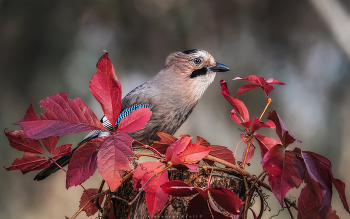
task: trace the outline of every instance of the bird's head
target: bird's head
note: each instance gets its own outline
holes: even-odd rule
[[[164,80],[172,84],[172,87],[168,89],[176,88],[178,94],[182,94],[192,100],[197,101],[202,95],[207,88],[213,81],[217,72],[225,72],[230,70],[226,65],[216,62],[213,56],[206,51],[202,50],[192,49],[194,50],[187,50],[183,52],[176,52],[169,55],[166,60],[166,65],[164,69],[160,72],[159,76]]]

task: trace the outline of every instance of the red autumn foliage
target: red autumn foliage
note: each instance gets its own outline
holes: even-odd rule
[[[238,91],[235,97],[239,96],[239,95],[256,88],[261,87],[263,90],[267,98],[268,98],[268,94],[274,89],[272,85],[270,84],[286,85],[283,83],[278,81],[271,78],[266,81],[263,77],[258,77],[255,75],[250,75],[249,77],[243,78],[237,77],[232,80],[243,80],[248,81],[254,83],[241,86]]]
[[[144,146],[154,152],[159,161],[150,161],[139,164],[133,171],[129,163],[136,157],[132,147],[133,140],[126,132],[137,131],[146,125],[153,112],[148,108],[141,108],[134,110],[120,121],[116,131],[114,126],[121,111],[121,86],[115,75],[113,66],[106,52],[99,60],[96,66],[97,70],[90,82],[90,91],[101,105],[106,117],[113,125],[113,130],[107,130],[82,100],[78,98],[69,101],[67,93],[61,93],[50,96],[39,103],[47,111],[38,118],[31,104],[23,119],[17,123],[24,129],[5,133],[12,147],[24,153],[22,158],[17,158],[7,170],[21,170],[23,174],[48,167],[52,161],[62,156],[71,156],[71,145],[62,145],[55,148],[60,136],[91,130],[103,130],[105,137],[91,139],[75,149],[68,167],[66,182],[66,187],[80,185],[88,179],[98,169],[102,177],[109,186],[109,190],[99,196],[98,201],[100,205],[114,195],[113,190],[117,189],[121,184],[123,177],[130,177],[132,171],[133,189],[145,192],[146,201],[149,214],[152,218],[165,206],[169,199],[169,195],[176,197],[192,197],[187,208],[187,216],[192,217],[228,219],[241,215],[244,203],[237,195],[230,190],[219,186],[198,188],[176,180],[168,181],[168,169],[172,167],[180,170],[189,169],[196,172],[199,164],[203,161],[214,167],[215,162],[209,159],[208,154],[224,161],[235,164],[235,159],[231,150],[224,146],[212,145],[202,137],[197,137],[196,143],[191,142],[192,138],[188,135],[182,135],[178,138],[165,133],[157,133],[161,140],[154,143],[152,147]],[[278,114],[274,111],[268,114],[269,122],[262,122],[257,116],[250,120],[248,110],[243,102],[235,98],[241,94],[261,86],[267,98],[273,88],[271,84],[285,84],[273,79],[266,79],[252,75],[245,78],[234,78],[254,83],[241,86],[235,96],[231,97],[225,81],[220,81],[222,95],[233,107],[230,117],[235,122],[244,126],[246,134],[241,134],[241,138],[247,146],[243,152],[242,163],[249,162],[253,157],[256,148],[253,139],[257,141],[260,147],[262,159],[261,163],[268,177],[269,186],[283,208],[286,194],[292,188],[298,188],[302,182],[306,183],[298,199],[298,219],[315,218],[328,218],[339,219],[331,205],[332,189],[333,184],[338,192],[345,210],[349,212],[349,208],[345,195],[345,185],[341,180],[334,178],[331,168],[331,162],[326,158],[311,152],[302,151],[298,148],[291,150],[288,146],[295,141],[302,142],[294,137],[285,127]],[[90,197],[97,197],[99,189],[89,189],[83,192],[80,203],[80,208],[89,216],[93,215],[99,210],[93,203],[95,199],[87,203]],[[258,134],[259,128],[276,128],[276,133],[281,141]],[[107,217],[111,219],[115,217],[113,204],[109,202],[104,205],[109,206],[110,212]],[[223,214],[218,208],[217,205],[227,212]],[[246,199],[255,188],[246,193]],[[256,218],[255,212],[251,209],[254,218]],[[49,156],[45,152],[44,147],[48,150]],[[252,181],[245,186],[250,186]]]
[[[79,208],[82,208],[87,202],[90,198],[90,197],[98,194],[98,189],[88,189],[84,191],[81,197],[80,202]],[[85,211],[87,216],[91,216],[95,214],[98,210],[97,206],[93,204],[94,200],[91,200],[83,209],[83,211]],[[99,197],[99,204],[101,205],[103,201],[104,197],[104,195],[103,195]]]
[[[99,60],[96,66],[98,71],[94,74],[90,82],[90,90],[98,102],[100,103],[104,113],[107,118],[113,125],[113,129],[121,110],[121,97],[122,93],[121,86],[114,72],[114,69],[112,64],[108,57],[108,53],[105,53]]]
[[[26,136],[33,139],[40,139],[55,135],[62,136],[75,133],[99,129],[105,130],[104,127],[96,116],[81,99],[77,98],[71,100],[67,99],[68,93],[60,93],[51,96],[39,102],[41,106],[47,110],[44,114],[41,115],[41,121],[36,115],[32,106],[32,104],[28,110],[23,120],[16,123],[16,124],[21,126]]]
[[[129,164],[132,159],[134,154],[131,148],[132,138],[125,133],[121,132],[114,135],[112,135],[106,138],[101,145],[97,154],[97,167],[103,178],[109,186],[111,190],[115,190],[121,183],[122,177],[125,171],[130,170],[130,166]]]
[[[71,153],[71,145],[69,144],[62,145],[56,148],[56,145],[59,138],[58,136],[52,136],[42,140],[45,147],[49,152],[49,156],[47,156],[39,140],[31,139],[27,138],[24,134],[22,130],[18,130],[10,132],[5,132],[11,146],[16,149],[24,152],[23,158],[18,158],[13,162],[12,166],[5,169],[10,170],[21,170],[23,174],[27,173],[31,171],[44,169],[50,165],[52,159],[56,159],[62,156],[69,156]],[[35,154],[45,155],[43,157],[39,156]]]
[[[66,187],[69,188],[69,187],[79,185],[86,181],[88,178],[94,174],[97,168],[97,156],[98,150],[106,137],[101,137],[99,138],[93,139],[85,143],[74,151],[70,162],[68,166],[67,174],[66,179]]]
[[[146,125],[152,114],[152,113],[149,108],[140,108],[133,111],[127,116],[120,121],[118,128],[118,132],[134,132],[140,129],[145,125]]]

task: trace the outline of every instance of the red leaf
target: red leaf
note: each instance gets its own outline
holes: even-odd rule
[[[241,86],[237,92],[235,96],[236,97],[244,93],[259,87],[261,86],[254,84],[247,84],[242,86]]]
[[[346,211],[349,212],[349,208],[345,195],[345,185],[341,180],[337,179],[335,179],[332,175],[332,182],[338,192],[340,196],[340,198]]]
[[[152,114],[151,110],[148,108],[140,108],[135,110],[134,110],[127,116],[123,118],[120,122],[118,126],[118,132],[134,132],[140,129],[145,125],[146,125],[150,118]]]
[[[209,219],[213,219],[211,215],[211,211],[209,209],[208,203],[206,199],[203,198],[203,196],[198,194],[199,195],[194,196],[189,202],[188,207],[186,211],[188,218],[194,218]]]
[[[79,208],[82,208],[89,199],[91,196],[99,194],[98,193],[98,189],[88,189],[84,191],[81,197],[80,202]],[[88,203],[90,204],[88,204],[84,207],[83,211],[85,211],[87,216],[91,216],[95,214],[98,210],[98,209],[94,204],[95,199],[93,199],[93,200]],[[104,195],[103,195],[99,197],[99,204],[101,205],[103,201],[104,197]]]
[[[183,182],[178,180],[172,180],[161,185],[161,187],[166,194],[178,197],[185,197],[194,195],[198,193],[198,191],[194,188]]]
[[[349,208],[346,200],[345,193],[345,185],[339,180],[334,178],[331,169],[331,162],[326,158],[320,155],[310,152],[301,152],[299,148],[299,152],[303,159],[306,169],[306,173],[305,181],[307,182],[308,188],[312,191],[315,196],[317,203],[320,207],[322,209],[327,206],[330,205],[332,196],[332,183],[333,183],[338,192],[340,196],[345,209],[349,212]]]
[[[107,118],[113,125],[113,130],[116,123],[119,114],[121,110],[121,95],[122,93],[121,86],[114,72],[114,69],[110,59],[108,57],[108,53],[105,53],[99,60],[96,66],[98,71],[94,74],[90,82],[90,90],[98,102],[100,103],[104,113]]]
[[[275,125],[271,125],[271,123],[268,123],[272,121],[267,122],[267,123],[262,122],[259,118],[255,117],[254,118],[250,132],[254,132],[264,127],[269,128],[275,127]]]
[[[261,136],[260,134],[256,133],[253,134],[254,137],[257,141],[261,149],[261,153],[262,159],[266,153],[273,147],[278,144],[282,144],[281,142],[273,138],[272,138],[265,136]]]
[[[67,100],[68,93],[60,93],[48,97],[40,102],[41,106],[48,110],[45,113],[41,115],[41,120],[34,119],[34,110],[31,105],[22,121],[15,123],[21,126],[26,136],[33,139],[40,139],[55,135],[62,136],[75,133],[92,130],[97,130],[101,129],[106,130],[94,113],[91,111],[81,99],[77,98],[73,100]]]
[[[44,169],[50,166],[50,160],[46,158],[30,153],[26,152],[24,152],[23,158],[16,158],[11,167],[5,169],[9,171],[12,170],[21,170],[22,173],[25,174],[31,171]]]
[[[323,219],[327,218],[328,219],[341,219],[334,213],[336,213],[331,207],[330,205],[326,206],[321,210],[320,211],[320,207],[317,203],[316,198],[313,193],[309,190],[308,186],[305,186],[302,190],[300,195],[298,199],[298,219]]]
[[[27,138],[27,136],[25,136],[22,130],[18,130],[10,132],[5,132],[5,134],[7,137],[11,146],[16,149],[20,151],[32,153],[41,154],[45,155],[45,153],[42,146],[39,141],[40,140],[35,140]],[[31,108],[27,111],[29,111],[34,108]]]
[[[203,138],[198,136],[197,135],[196,144],[208,147],[209,145],[210,147],[210,143]]]
[[[274,112],[269,112],[268,117],[268,119],[273,121],[276,126],[276,132],[279,137],[281,141],[283,146],[286,147],[290,144],[294,142],[296,140],[301,143],[301,141],[300,140],[296,138],[290,133],[288,131],[285,127],[282,121],[276,112],[277,111],[272,111]]]
[[[237,78],[231,79],[234,80],[243,80],[251,82],[259,85],[261,84],[259,78],[255,75],[251,75],[245,78],[235,77]]]
[[[211,219],[215,218],[216,219],[229,219],[232,217],[228,217],[222,214],[219,210],[210,199],[208,199],[207,193],[203,191],[199,196],[199,194],[193,197],[190,201],[186,212],[189,219],[190,218],[196,218]],[[203,190],[198,189],[198,191],[202,191]]]
[[[163,171],[163,172],[154,177],[145,185],[144,189],[146,192],[146,200],[148,211],[152,219],[156,213],[157,213],[164,207],[168,200],[168,194],[165,193],[160,186],[161,185],[167,182],[168,182],[168,173],[167,171]],[[154,173],[150,172],[152,173],[146,173],[142,181],[142,184],[145,184],[148,180],[148,179],[154,175]],[[154,171],[156,172],[157,173],[164,168],[160,168]]]
[[[59,136],[51,136],[43,139],[41,139],[46,149],[47,149],[51,156],[53,156],[54,151],[57,143],[59,139]]]
[[[188,145],[179,155],[179,157],[183,163],[192,164],[194,164],[198,162],[203,159],[206,155],[208,155],[211,149],[210,148],[195,144],[188,144]]]
[[[168,147],[177,140],[178,140],[177,138],[173,136],[166,133],[160,132],[159,132],[156,134],[160,137],[161,141],[157,141],[151,146],[156,149],[158,149],[156,150],[162,154],[165,154]]]
[[[72,152],[71,148],[71,144],[64,144],[66,145],[62,145],[56,148],[53,153],[52,156],[53,159],[57,159],[62,156],[70,156]]]
[[[97,157],[98,149],[104,141],[105,137],[99,137],[101,138],[96,138],[89,141],[78,147],[74,152],[70,160],[68,167],[66,181],[66,188],[68,189],[69,187],[79,185],[86,181],[89,177],[95,173],[97,166]]]
[[[211,197],[214,199],[217,204],[230,213],[234,214],[235,215],[240,214],[239,208],[244,204],[235,193],[228,189],[217,186],[209,188],[208,189],[210,192]]]
[[[295,153],[291,151],[286,151],[281,145],[276,145],[266,153],[264,157],[261,162],[268,176],[268,180],[272,191],[283,208],[283,202],[285,195],[289,190],[289,189],[294,187],[298,188],[300,185],[304,177],[304,169],[302,163],[297,158]]]
[[[242,120],[243,123],[249,121],[249,113],[246,107],[243,102],[235,98],[231,97],[225,81],[223,80],[220,81],[221,87],[221,91],[226,100],[232,105],[235,110],[240,116]],[[248,128],[249,130],[249,127]]]
[[[141,181],[146,173],[150,173],[153,172],[154,174],[154,170],[159,168],[164,165],[163,163],[155,161],[151,161],[140,164],[134,171],[133,174],[133,179],[134,183],[133,186],[134,190],[138,190],[140,187],[140,185]]]
[[[271,78],[266,81],[266,82],[270,84],[275,84],[282,85],[286,85],[284,83],[277,80],[275,80],[272,78]]]
[[[192,137],[190,137],[184,136],[170,145],[167,150],[165,156],[166,161],[170,161],[172,154],[176,154],[176,155],[180,153],[190,144]]]
[[[209,206],[211,208],[211,212],[214,218],[217,219],[234,219],[234,216],[233,215],[229,215],[233,217],[228,217],[222,214],[222,213],[216,206],[211,199],[208,200]]]
[[[230,163],[235,164],[235,162],[236,162],[234,157],[232,151],[227,148],[227,147],[215,145],[211,145],[207,147],[211,149],[212,150],[208,153],[211,155],[226,161]],[[206,159],[205,161],[208,163]]]
[[[124,170],[130,170],[129,164],[132,159],[134,155],[131,146],[132,142],[132,138],[125,133],[121,132],[107,137],[100,147],[97,156],[97,163],[98,169],[101,174],[103,178],[109,186],[111,190],[115,190],[121,183],[122,177]]]
[[[232,80],[243,80],[248,81],[253,83],[255,84],[250,84],[241,86],[239,90],[236,95],[236,97],[241,94],[248,91],[256,88],[260,86],[263,90],[267,98],[268,98],[268,94],[274,89],[270,84],[286,85],[283,83],[278,81],[271,78],[270,79],[266,81],[263,77],[259,77],[259,78],[255,75],[250,75],[249,77],[243,78],[237,77]]]

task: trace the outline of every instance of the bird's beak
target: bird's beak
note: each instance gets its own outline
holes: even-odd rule
[[[225,65],[217,62],[217,65],[215,67],[211,67],[210,69],[215,72],[225,72],[231,70]]]

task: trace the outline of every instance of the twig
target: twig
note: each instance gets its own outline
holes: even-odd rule
[[[143,144],[143,143],[138,141],[134,139],[132,140],[137,143],[143,145],[141,146],[132,148],[135,149],[141,149],[143,148],[151,150],[152,152],[160,156],[160,157],[164,157],[163,156],[159,151],[152,147],[148,145]]]
[[[262,216],[264,211],[264,198],[262,194],[258,188],[257,190],[256,190],[259,195],[260,199],[260,203],[261,201],[260,206],[260,212],[257,218],[257,219],[261,219]]]
[[[272,100],[271,98],[268,98],[268,101],[260,117],[259,116],[259,120],[261,120],[269,105],[271,104]]]
[[[286,201],[284,201],[288,210],[289,213],[292,219],[294,219],[294,218],[290,209],[290,207]]]
[[[137,157],[138,160],[140,158],[138,157],[145,156],[152,157],[158,159],[162,159],[162,157],[157,156],[159,155],[149,154],[136,154],[133,156]]]
[[[234,158],[235,158],[237,150],[239,145],[243,140],[242,138],[237,144],[235,150],[234,154]]]
[[[211,155],[207,155],[204,159],[206,159],[216,162],[220,163],[237,171],[242,174],[247,176],[251,176],[251,174],[250,174],[246,171],[239,167],[233,164],[219,158],[215,157]]]
[[[101,212],[102,209],[99,203],[99,199],[95,199],[94,204]],[[104,181],[103,179],[100,185],[100,187],[97,194],[101,193],[102,190],[105,183],[105,179]]]

